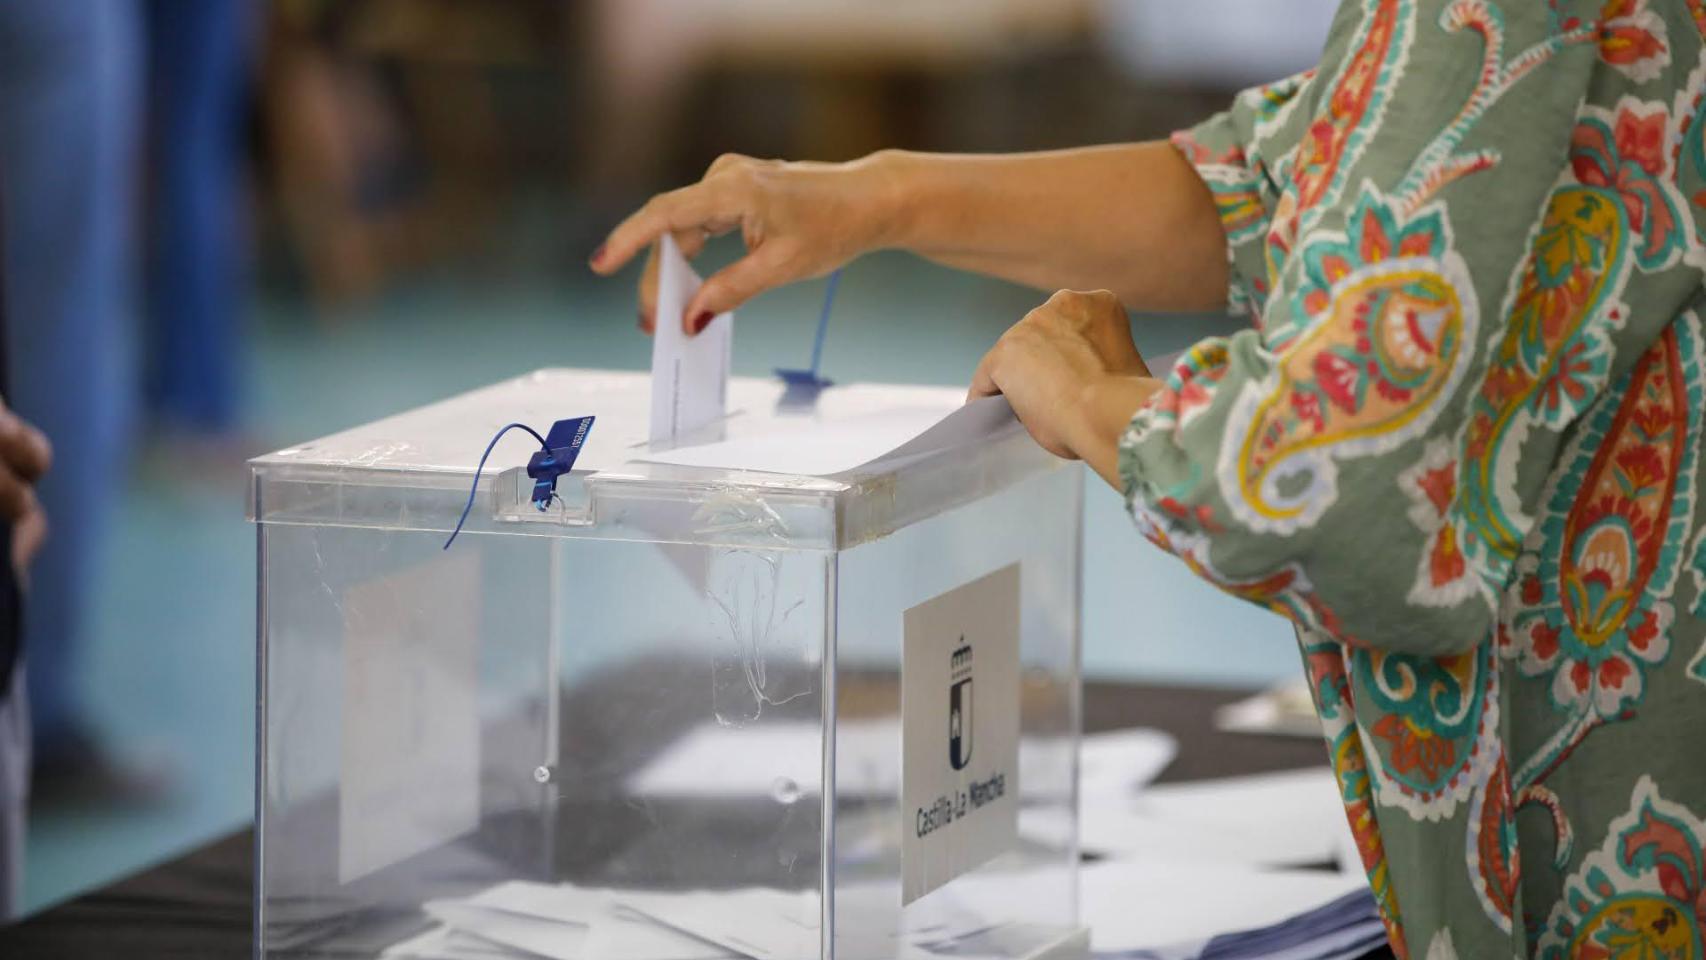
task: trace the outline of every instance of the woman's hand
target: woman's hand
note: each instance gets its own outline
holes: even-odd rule
[[[1109,291],[1079,292],[1062,290],[1009,329],[983,359],[973,377],[968,399],[999,394],[1006,396],[1021,422],[1042,447],[1061,457],[1083,459],[1114,487],[1119,488],[1118,440],[1139,405],[1159,388],[1135,347],[1126,314],[1118,299]]]
[[[766,289],[828,273],[883,243],[891,215],[892,178],[884,173],[880,154],[850,163],[784,162],[727,154],[713,163],[700,183],[656,196],[616,228],[590,259],[592,269],[603,276],[613,273],[668,231],[688,258],[696,256],[709,238],[739,229],[748,251],[742,258],[706,279],[680,318],[660,318],[665,322],[679,322],[690,335],[698,332],[713,316],[733,309]],[[640,284],[640,326],[649,332],[655,328],[657,257],[654,245]]]
[[[1213,196],[1188,162],[1166,142],[1155,142],[1011,155],[945,155],[886,150],[849,163],[792,163],[726,155],[711,166],[701,183],[657,196],[615,229],[590,260],[595,273],[612,274],[668,230],[689,259],[701,250],[707,238],[740,229],[747,245],[746,256],[708,279],[680,319],[688,332],[768,288],[830,272],[866,252],[886,248],[904,249],[935,262],[1043,289],[1107,287],[1126,303],[1157,310],[1208,310],[1224,304],[1227,286],[1226,244]],[[640,287],[640,327],[655,329],[655,248]]]

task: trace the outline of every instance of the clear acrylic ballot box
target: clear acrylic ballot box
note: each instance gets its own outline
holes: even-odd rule
[[[1080,714],[1078,617],[1082,472],[1040,450],[1018,425],[827,476],[651,461],[646,441],[649,376],[549,369],[253,460],[249,508],[258,536],[257,958],[632,958],[636,960],[1079,956],[1087,950],[1076,907],[1076,775]],[[899,414],[952,408],[959,390],[863,385],[829,388],[810,411],[784,408],[780,383],[733,380],[727,416],[706,434],[726,446],[852,443]],[[459,538],[444,546],[469,497],[480,455],[500,427],[515,420],[544,431],[555,419],[596,416],[577,464],[541,511],[524,468],[539,443],[513,430],[492,449]]]

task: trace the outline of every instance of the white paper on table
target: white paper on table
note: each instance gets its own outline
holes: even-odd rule
[[[1136,798],[1086,794],[1080,809],[1080,841],[1085,851],[1111,855],[1188,859],[1271,867],[1338,862],[1349,828],[1331,771],[1324,767],[1285,772],[1150,787]]]
[[[643,453],[637,459],[658,463],[808,476],[833,476],[859,470],[877,470],[901,461],[988,441],[1018,427],[1010,406],[1004,397],[985,397],[960,406],[910,406],[839,419],[829,424],[807,417],[776,426],[764,433],[711,443]]]
[[[1080,921],[1090,928],[1092,949],[1096,953],[1175,947],[1180,956],[1195,955],[1189,948],[1220,934],[1270,925],[1323,905],[1365,885],[1366,881],[1329,871],[1267,870],[1224,863],[1203,863],[1181,857],[1177,859],[1112,860],[1088,864],[1080,869],[1079,891]],[[1023,913],[1023,905],[1048,892],[1038,885],[1058,881],[1057,875],[986,874],[961,877],[951,889],[977,896],[977,901],[990,915],[1001,915],[1000,903],[1012,904],[1012,913]]]
[[[430,901],[422,906],[427,915],[461,933],[551,960],[585,960],[584,946],[589,930],[588,925],[551,920],[472,905],[461,901]]]
[[[1163,731],[1147,728],[1133,728],[1086,735],[1081,738],[1079,765],[1079,809],[1096,811],[1102,819],[1130,816],[1134,798],[1164,770],[1177,754],[1177,740]],[[1051,847],[1064,847],[1072,842],[1077,828],[1071,816],[1071,809],[1062,805],[1024,807],[1019,814],[1019,836]],[[1081,848],[1093,852],[1104,852],[1086,843],[1080,838]]]
[[[653,339],[650,439],[652,443],[672,443],[727,415],[727,387],[730,370],[734,314],[718,314],[699,335],[688,337],[682,327],[683,312],[702,282],[667,232],[659,241],[659,265],[655,331]]]
[[[720,960],[740,955],[710,942],[658,923],[619,904],[613,904],[606,920],[594,925],[585,944],[585,960],[628,960],[642,957],[672,960]]]
[[[905,908],[903,926],[880,923],[859,923],[857,918],[892,917],[899,891],[893,882],[845,884],[835,891],[838,916],[854,919],[841,921],[836,930],[837,952],[861,956],[897,956],[913,948],[938,948],[984,932],[1005,922],[1006,917],[992,917],[965,898],[957,895],[958,883],[949,884]]]
[[[813,891],[786,891],[768,888],[742,888],[729,890],[672,893],[612,892],[618,903],[669,927],[757,960],[790,960],[816,954],[821,946],[820,924],[821,898]]]
[[[663,957],[672,960],[711,960],[733,956],[727,950],[661,925],[620,905],[608,890],[580,888],[570,884],[546,884],[513,880],[493,887],[466,901],[470,906],[522,915],[538,919],[585,926],[589,929],[578,953],[582,960],[616,960],[628,957]]]
[[[461,902],[471,906],[589,927],[604,917],[612,907],[609,897],[601,891],[581,888],[565,884],[547,884],[517,880],[501,883]]]
[[[379,955],[386,960],[480,960],[537,960],[528,954],[460,933],[449,927],[438,926],[388,948]]]
[[[1322,726],[1306,684],[1301,681],[1288,682],[1239,701],[1217,708],[1214,719],[1216,728],[1227,732],[1289,736],[1313,739],[1322,737]]]
[[[1148,786],[1167,767],[1177,754],[1177,740],[1166,732],[1148,728],[1131,728],[1084,735],[1080,743],[1080,795],[1096,794],[1121,795],[1129,798]]]

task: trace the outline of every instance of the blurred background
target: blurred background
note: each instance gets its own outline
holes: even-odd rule
[[[1015,151],[1159,137],[1214,112],[1239,86],[1274,79],[1313,62],[1335,2],[1316,0],[643,0],[0,0],[0,165],[6,235],[12,406],[49,432],[59,456],[42,492],[54,534],[32,577],[27,640],[39,751],[24,907],[33,911],[243,825],[253,810],[254,532],[244,520],[245,458],[542,366],[647,367],[650,343],[635,331],[634,271],[599,282],[583,264],[606,230],[651,193],[696,179],[720,152],[836,161],[888,146],[947,151]],[[1298,657],[1284,622],[1218,596],[1133,535],[1116,495],[1093,486],[1087,509],[1084,658],[1091,676],[1256,688],[1295,674]],[[1045,295],[885,253],[846,270],[823,359],[833,379],[962,385],[992,339]],[[805,363],[822,281],[767,294],[740,311],[737,374]],[[1232,327],[1227,317],[1133,316],[1140,347],[1155,356]],[[715,243],[705,258],[726,263],[738,250]]]

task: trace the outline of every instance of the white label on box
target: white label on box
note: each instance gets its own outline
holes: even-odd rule
[[[1012,847],[1016,839],[1018,800],[1020,566],[1014,563],[905,611],[902,685],[902,903],[906,905]]]
[[[441,555],[411,569],[351,586],[344,594],[344,668],[339,825],[339,883],[345,883],[474,831],[479,819],[478,617],[481,600],[478,553],[465,550]]]

